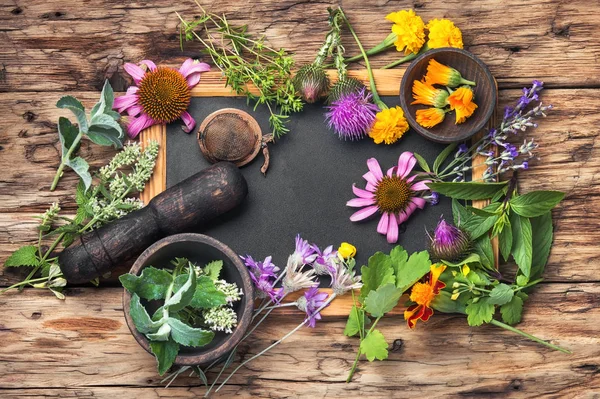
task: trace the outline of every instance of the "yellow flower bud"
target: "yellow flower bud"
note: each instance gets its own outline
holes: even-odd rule
[[[357,251],[356,247],[349,243],[345,242],[343,242],[338,249],[338,254],[344,259],[348,259],[352,258],[356,255],[356,251]]]
[[[454,282],[452,286],[452,288],[458,288],[460,287],[460,283],[456,282]]]
[[[469,266],[467,265],[463,265],[462,269],[462,273],[465,277],[469,274],[470,270]]]
[[[460,294],[461,293],[455,293],[451,296],[451,300],[457,300]]]

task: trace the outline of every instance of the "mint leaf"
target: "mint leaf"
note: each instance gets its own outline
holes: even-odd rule
[[[563,199],[565,195],[563,192],[555,191],[534,191],[523,195],[515,197],[510,201],[511,209],[522,217],[535,217],[540,216],[548,212],[552,209]]]
[[[62,159],[65,159],[68,151],[71,148],[79,133],[79,129],[73,125],[69,119],[64,117],[60,117],[58,124],[59,140],[61,144],[61,155]],[[73,154],[79,149],[75,148]],[[77,145],[79,148],[79,143]]]
[[[511,301],[514,295],[513,289],[507,284],[501,283],[492,289],[490,293],[489,299],[489,303],[496,305],[503,305]]]
[[[370,324],[371,321],[368,317],[363,309],[359,309],[354,305],[351,310],[343,333],[346,336],[350,337],[354,336],[360,332],[366,325]]]
[[[171,311],[176,312],[180,310],[189,305],[192,300],[194,296],[197,284],[196,279],[196,273],[194,267],[189,267],[189,273],[185,283],[167,300],[163,306]]]
[[[495,311],[494,305],[488,302],[487,298],[481,298],[479,301],[468,304],[465,310],[467,315],[467,319],[469,326],[479,326],[484,323],[488,323],[491,321]]]
[[[532,231],[532,258],[531,279],[539,278],[542,274],[547,263],[551,248],[553,239],[553,235],[552,216],[550,210],[543,215],[530,219]]]
[[[120,137],[122,133],[114,128],[110,128],[94,124],[95,125],[91,125],[87,133],[87,137],[96,144],[104,146],[113,146],[116,148],[122,148],[123,144]]]
[[[71,168],[79,175],[83,182],[85,186],[86,190],[90,187],[92,182],[92,178],[89,172],[89,165],[82,157],[77,157],[72,159],[66,159],[64,163]]]
[[[391,252],[398,251],[392,258],[394,271],[396,276],[395,282],[397,288],[399,288],[401,292],[405,292],[409,288],[426,274],[430,271],[431,262],[430,260],[428,251],[415,252],[408,259],[403,262],[402,261],[405,257],[400,255],[401,251],[396,248],[399,248],[403,251],[402,247],[397,247]]]
[[[505,225],[499,236],[499,248],[503,258],[506,262],[509,259],[513,244],[512,226],[509,219],[505,221]]]
[[[504,322],[510,325],[518,324],[521,320],[523,308],[523,299],[519,296],[515,295],[509,302],[500,307],[500,311]]]
[[[462,226],[470,235],[471,239],[475,240],[485,234],[494,226],[499,217],[498,215],[489,216],[485,217],[476,215],[472,215]]]
[[[185,346],[198,347],[204,346],[211,342],[215,335],[213,331],[205,330],[198,328],[193,328],[179,320],[174,318],[170,318],[166,320],[171,329],[171,337],[178,343]]]
[[[470,218],[471,214],[458,200],[452,198],[452,206],[453,220],[455,225],[460,227]]]
[[[79,130],[85,133],[88,129],[88,123],[84,107],[79,100],[72,96],[65,96],[58,100],[56,105],[58,108],[70,110],[76,116],[79,126]]]
[[[529,219],[521,216],[515,213],[511,213],[510,218],[511,228],[512,226],[513,244],[512,251],[513,257],[519,268],[524,275],[529,278],[531,273],[532,257],[532,227]]]
[[[370,362],[376,359],[381,360],[387,359],[388,355],[388,351],[387,349],[388,345],[383,335],[380,331],[376,329],[371,332],[361,341],[360,346],[360,352],[365,355]]]
[[[170,335],[171,331],[171,327],[166,323],[165,323],[160,326],[160,328],[154,333],[150,333],[146,334],[146,337],[151,341],[165,341],[169,340]]]
[[[526,285],[529,281],[529,278],[523,275],[518,275],[516,281],[518,286],[522,287]]]
[[[363,266],[361,270],[363,286],[360,293],[360,300],[363,301],[372,290],[376,290],[377,288],[386,284],[395,282],[394,271],[392,267],[392,262],[391,257],[381,252],[377,252],[368,259],[368,266]]]
[[[479,256],[481,264],[486,268],[491,269],[495,268],[495,260],[494,253],[490,237],[488,235],[484,235],[474,242],[474,247],[476,252]]]
[[[149,300],[153,300],[164,299],[167,290],[173,279],[172,275],[167,271],[163,269],[158,269],[150,266],[143,269],[141,274],[139,277],[128,273],[118,277],[123,286],[131,293],[135,293],[140,297]]]
[[[158,371],[161,376],[165,374],[165,372],[169,370],[173,364],[176,358],[179,351],[179,344],[171,340],[163,342],[150,342],[151,351],[155,356],[157,360],[158,364]]]
[[[220,274],[223,266],[223,261],[221,260],[216,260],[207,264],[203,269],[204,274],[211,278],[213,281],[219,279]]]
[[[472,200],[488,199],[492,197],[506,186],[507,182],[497,183],[485,183],[463,182],[434,182],[426,184],[430,189],[444,195],[455,199]]]
[[[458,143],[452,143],[449,145],[443,150],[440,153],[436,158],[434,162],[433,167],[434,174],[438,175],[439,169],[450,154],[456,147]]]
[[[161,325],[159,322],[152,321],[149,315],[146,310],[142,305],[140,301],[140,297],[134,293],[131,298],[130,303],[130,315],[135,325],[137,330],[141,333],[146,334],[154,332],[158,330]]]
[[[212,279],[207,276],[200,276],[197,280],[196,288],[191,301],[189,305],[194,308],[198,308],[203,309],[212,308],[223,305],[227,303],[225,294],[217,289]]]
[[[414,157],[416,158],[419,165],[423,171],[427,172],[431,172],[431,171],[427,162],[422,156],[416,153],[413,153]]]
[[[20,248],[13,252],[10,257],[6,259],[5,263],[5,267],[35,266],[39,266],[39,260],[37,256],[37,247],[32,245],[28,245]]]
[[[376,290],[370,291],[365,301],[365,310],[374,317],[381,317],[393,309],[398,303],[398,301],[401,296],[403,291],[395,286],[392,282],[380,287]]]

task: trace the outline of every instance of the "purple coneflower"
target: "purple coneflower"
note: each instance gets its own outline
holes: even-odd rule
[[[372,103],[372,95],[364,88],[343,95],[338,100],[334,101],[327,107],[328,111],[325,115],[329,126],[342,139],[359,140],[367,135],[375,119],[375,115],[379,111],[379,107]]]
[[[431,238],[430,250],[429,252],[434,260],[445,260],[451,262],[458,262],[463,259],[468,254],[471,247],[471,241],[467,233],[461,229],[447,222],[442,218],[441,218],[434,232],[433,238]]]
[[[298,309],[306,313],[309,327],[314,328],[317,320],[321,320],[321,316],[318,310],[322,308],[326,303],[329,294],[323,292],[319,292],[318,287],[313,287],[308,290],[296,301],[296,305]]]
[[[398,226],[406,221],[417,208],[423,209],[426,202],[418,193],[429,189],[426,184],[430,181],[413,182],[416,176],[407,177],[418,161],[411,152],[403,152],[399,158],[398,165],[389,169],[385,176],[376,158],[370,158],[367,162],[369,171],[363,176],[367,182],[365,191],[353,185],[353,192],[358,197],[347,202],[347,206],[364,208],[354,213],[349,219],[354,222],[364,220],[379,211],[382,215],[377,228],[377,232],[387,236],[388,243],[396,243],[398,239]]]

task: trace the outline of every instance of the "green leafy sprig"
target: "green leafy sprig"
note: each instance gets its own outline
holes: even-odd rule
[[[61,246],[66,249],[76,237],[140,208],[144,205],[139,199],[130,196],[142,191],[152,174],[158,153],[158,143],[152,140],[144,150],[139,143],[133,143],[125,146],[122,151],[118,152],[109,163],[97,172],[97,183],[87,188],[82,178],[79,182],[75,194],[77,209],[75,217],[62,216],[58,203],[54,203],[39,219],[37,244],[24,246],[15,251],[5,262],[5,267],[30,267],[31,271],[24,280],[0,291],[2,293],[15,288],[21,290],[26,286],[37,288],[49,288],[59,299],[64,299],[63,289],[66,284],[58,263],[58,256],[54,251]],[[45,242],[51,243],[46,247]]]
[[[200,347],[207,345],[213,340],[216,330],[230,332],[237,324],[237,316],[232,308],[232,303],[240,299],[241,293],[235,284],[218,279],[223,265],[223,261],[214,261],[201,268],[192,263],[187,258],[177,258],[172,262],[174,269],[158,269],[151,266],[144,268],[140,276],[125,274],[119,277],[122,284],[132,295],[129,312],[137,330],[146,336],[150,343],[151,350],[157,359],[159,375],[162,375],[171,368],[179,352],[181,346]],[[162,300],[162,304],[151,317],[147,309],[142,303],[142,298],[149,301]]]
[[[70,167],[79,175],[83,182],[86,190],[90,187],[92,180],[88,164],[82,157],[74,155],[78,150],[81,139],[86,136],[94,143],[105,146],[113,146],[117,148],[122,148],[122,140],[125,134],[118,122],[120,118],[120,114],[112,110],[114,99],[114,93],[110,83],[106,80],[99,101],[92,109],[88,120],[83,104],[73,96],[64,96],[55,104],[58,108],[70,110],[76,116],[77,124],[76,126],[66,117],[59,117],[58,127],[61,149],[61,161],[49,191],[54,191],[63,173],[65,166]]]
[[[410,256],[401,246],[397,246],[387,255],[379,251],[369,258],[368,265],[361,268],[363,285],[358,298],[353,297],[354,304],[350,312],[344,332],[347,337],[360,336],[360,345],[354,363],[347,379],[350,382],[359,362],[361,355],[365,355],[368,361],[385,360],[388,356],[388,345],[383,334],[376,327],[380,319],[395,307],[403,293],[430,271],[431,262],[427,251],[417,252]]]
[[[289,132],[286,122],[290,114],[301,111],[303,107],[303,102],[296,92],[292,79],[291,71],[294,65],[294,61],[291,55],[283,49],[277,50],[266,45],[264,37],[254,37],[247,33],[247,26],[237,26],[231,25],[226,16],[209,13],[198,4],[203,14],[193,21],[187,21],[177,14],[181,21],[180,32],[180,42],[183,47],[183,41],[197,40],[205,47],[203,52],[209,55],[214,63],[222,72],[226,79],[226,85],[230,86],[236,94],[246,96],[248,100],[254,102],[255,109],[260,105],[265,105],[270,113],[269,121],[274,137],[278,139]],[[249,88],[250,83],[258,90],[258,95],[252,92]]]

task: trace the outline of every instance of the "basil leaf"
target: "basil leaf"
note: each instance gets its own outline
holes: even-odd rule
[[[453,143],[449,145],[442,151],[440,153],[436,158],[434,162],[433,167],[434,174],[436,174],[437,175],[441,166],[450,154],[456,147],[458,143]]]
[[[506,223],[503,229],[499,235],[499,248],[502,255],[505,261],[508,261],[511,251],[513,244],[512,227],[509,219],[504,222]]]
[[[490,217],[485,217],[474,215],[464,223],[463,228],[471,235],[471,239],[475,240],[487,233],[495,224],[499,217],[498,215],[488,216]]]
[[[532,265],[530,278],[533,280],[541,276],[547,263],[551,248],[553,239],[553,229],[551,212],[550,211],[542,215],[531,219],[530,219],[532,230]]]
[[[537,217],[546,213],[552,209],[563,199],[565,194],[563,192],[555,191],[534,191],[511,199],[510,204],[513,211],[524,217]]]
[[[146,310],[143,306],[140,301],[140,297],[134,293],[131,298],[130,303],[130,315],[135,326],[137,330],[141,333],[146,334],[157,331],[161,325],[161,323],[152,321],[149,315]]]
[[[157,360],[158,364],[158,371],[161,376],[165,374],[165,372],[169,370],[173,364],[176,358],[179,351],[179,344],[171,340],[163,342],[150,342],[151,351],[155,356]]]
[[[507,182],[495,183],[456,182],[434,182],[426,184],[430,189],[446,196],[457,199],[470,200],[475,200],[488,199],[492,197],[506,186]]]
[[[390,312],[398,303],[398,301],[404,291],[398,288],[392,283],[380,287],[376,290],[370,292],[365,300],[365,310],[374,317],[381,317],[386,313]]]
[[[196,280],[196,273],[194,267],[189,267],[189,274],[187,279],[183,286],[179,289],[165,302],[164,307],[169,309],[171,311],[176,312],[180,310],[189,305],[195,293],[197,283]]]
[[[413,153],[414,157],[416,158],[418,163],[422,170],[429,173],[431,171],[427,162],[422,156],[417,153]]]
[[[512,229],[513,242],[512,253],[514,259],[522,273],[527,277],[530,277],[532,261],[532,227],[529,219],[521,216],[515,213],[511,213],[510,217],[510,221]]]
[[[198,328],[193,328],[179,320],[174,318],[170,318],[166,320],[171,329],[171,336],[175,342],[185,346],[198,347],[205,346],[213,340],[215,334],[213,331],[205,330]]]
[[[459,227],[467,221],[471,217],[471,213],[456,199],[452,199],[452,206],[453,220],[455,225]]]
[[[394,283],[396,279],[392,265],[391,257],[381,252],[377,252],[368,259],[368,266],[362,266],[361,270],[363,287],[361,288],[359,300],[362,302],[372,290],[375,290],[381,286],[390,283]]]

